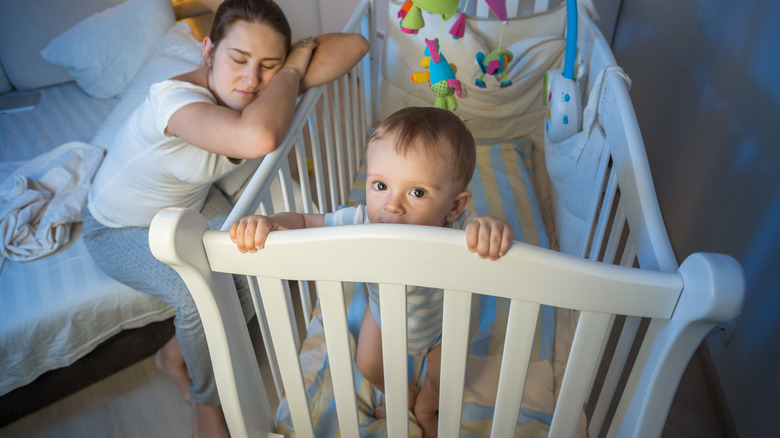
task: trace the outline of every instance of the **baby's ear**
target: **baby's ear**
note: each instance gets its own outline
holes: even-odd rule
[[[472,194],[469,190],[465,190],[457,195],[454,201],[451,209],[445,218],[446,222],[452,222],[456,220],[464,209],[465,207],[472,198]]]

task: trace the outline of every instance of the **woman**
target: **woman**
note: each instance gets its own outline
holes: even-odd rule
[[[140,291],[154,295],[176,308],[176,336],[158,351],[154,360],[159,370],[173,380],[193,409],[193,436],[229,436],[219,400],[200,318],[188,290],[176,273],[151,255],[148,243],[148,227],[157,211],[169,207],[187,207],[200,210],[213,229],[221,226],[231,208],[226,196],[211,184],[244,162],[273,151],[284,137],[291,123],[297,96],[307,89],[337,78],[353,67],[368,50],[368,44],[362,36],[355,34],[328,34],[291,44],[290,27],[282,11],[272,0],[225,0],[216,11],[211,32],[203,41],[204,64],[197,69],[151,86],[149,96],[121,128],[92,185],[84,215],[84,241],[97,264],[110,276]],[[242,280],[236,284],[247,317],[252,315],[252,307],[246,282]]]

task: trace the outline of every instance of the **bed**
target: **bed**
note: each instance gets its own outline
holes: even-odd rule
[[[414,226],[372,225],[271,233],[263,251],[240,255],[225,232],[232,222],[255,211],[274,213],[266,192],[274,180],[281,181],[288,209],[293,209],[292,187],[300,187],[304,212],[332,210],[359,201],[365,188],[362,158],[367,133],[384,116],[405,105],[432,105],[435,97],[425,85],[411,82],[408,75],[419,70],[424,38],[441,37],[443,26],[436,14],[424,14],[425,26],[416,36],[398,30],[398,14],[404,3],[391,0],[382,6],[368,0],[360,2],[345,30],[363,32],[372,42],[371,56],[338,81],[306,92],[284,144],[262,162],[221,231],[208,231],[197,213],[187,210],[163,210],[153,221],[149,242],[156,257],[174,267],[188,284],[204,323],[221,398],[232,436],[420,436],[420,430],[407,408],[407,382],[424,379],[425,363],[405,355],[405,284],[445,289],[439,432],[440,436],[660,436],[678,382],[691,356],[709,330],[739,313],[744,295],[744,274],[735,259],[719,254],[692,254],[679,266],[669,242],[655,196],[642,141],[628,94],[629,83],[592,20],[595,13],[589,1],[579,1],[577,73],[585,105],[582,131],[560,143],[551,142],[544,129],[546,112],[540,91],[543,73],[563,63],[567,25],[564,6],[507,1],[512,18],[502,37],[516,57],[506,66],[513,86],[504,88],[491,81],[484,92],[473,86],[480,73],[473,54],[496,46],[501,25],[480,2],[472,2],[463,39],[446,42],[448,60],[456,64],[464,92],[457,111],[478,139],[478,168],[471,182],[475,210],[508,218],[519,236],[506,258],[489,263],[466,252],[461,233]],[[366,281],[380,283],[386,397],[362,380],[353,358]],[[262,376],[227,272],[248,275],[272,376]],[[377,16],[388,16],[383,42],[376,40]],[[374,420],[373,407],[386,402],[387,419]]]
[[[209,11],[195,2],[159,0],[62,2],[52,1],[26,3],[0,2],[0,57],[4,69],[0,78],[1,99],[38,93],[40,98],[33,108],[0,113],[0,172],[3,246],[0,267],[0,424],[6,424],[151,354],[174,334],[171,320],[175,310],[152,297],[137,292],[105,276],[92,261],[80,238],[80,211],[90,180],[121,121],[143,100],[151,83],[194,68],[200,63],[201,49],[193,30],[202,38],[200,23],[209,19]],[[11,205],[20,199],[13,188],[30,188],[64,168],[70,171],[72,190],[51,190],[56,194],[47,205],[70,205],[48,223],[48,235],[42,231],[29,239],[40,244],[25,247],[19,227],[10,222],[24,208]],[[60,34],[59,43],[51,47],[51,58],[59,64],[45,60],[38,53]],[[78,65],[100,59],[104,65]],[[81,50],[92,50],[96,56],[85,56]]]

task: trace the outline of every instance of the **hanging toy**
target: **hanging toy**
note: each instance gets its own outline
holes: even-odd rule
[[[415,34],[424,26],[424,22],[421,11],[432,13],[441,14],[442,22],[447,20],[454,15],[458,8],[460,0],[408,0],[399,11],[398,17],[402,18],[400,26],[403,32],[411,34]]]
[[[496,76],[500,74],[503,79],[499,87],[502,88],[512,85],[512,81],[507,78],[506,67],[513,58],[512,52],[501,48],[493,50],[487,57],[483,52],[476,53],[476,61],[483,73],[475,81],[475,86],[482,88],[487,88],[484,79],[486,74]]]
[[[493,50],[487,56],[482,52],[476,53],[476,61],[482,72],[479,78],[475,79],[475,86],[482,88],[487,88],[483,78],[488,74],[496,76],[500,74],[502,79],[500,86],[502,89],[513,84],[509,79],[506,72],[508,64],[512,61],[513,56],[510,51],[501,48],[503,37],[503,33],[504,27],[508,22],[505,0],[485,0],[489,8],[502,22],[498,48]]]
[[[439,39],[431,40],[425,39],[426,46],[421,63],[423,67],[428,69],[428,71],[412,73],[412,82],[417,83],[428,82],[436,98],[434,106],[438,108],[453,110],[457,109],[458,105],[456,100],[453,94],[460,98],[462,97],[462,87],[460,82],[455,77],[457,67],[453,64],[449,64],[444,56],[439,52]]]
[[[453,39],[458,39],[463,37],[465,33],[465,22],[466,16],[465,11],[468,6],[469,0],[466,0],[460,14],[451,28],[450,27],[449,33],[452,35]]]

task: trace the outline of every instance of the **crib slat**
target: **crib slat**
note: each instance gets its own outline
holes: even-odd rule
[[[319,207],[315,204],[314,208],[317,213],[322,213],[329,210],[325,193],[325,187],[326,183],[324,174],[320,143],[318,118],[316,112],[311,117],[309,122],[312,154],[312,159],[317,195],[317,203]]]
[[[621,374],[625,366],[632,345],[641,322],[641,318],[628,316],[625,320],[617,346],[606,375],[604,381],[601,392],[588,425],[588,430],[589,436],[599,436],[609,408],[612,402],[615,391],[618,385]]]
[[[296,321],[292,300],[292,293],[290,289],[288,281],[283,281],[282,286],[285,294],[286,304],[290,321]],[[301,344],[301,337],[298,331],[297,324],[292,324],[292,331],[294,338],[296,350],[300,350]]]
[[[595,194],[592,197],[593,201],[589,207],[585,231],[578,255],[580,258],[585,258],[588,252],[588,244],[593,239],[596,226],[596,219],[599,208],[599,200],[601,196],[599,192],[604,188],[605,181],[607,177],[607,171],[610,160],[610,153],[602,153],[598,168],[596,175],[596,180],[593,185]]]
[[[352,368],[352,355],[350,345],[345,301],[342,283],[333,281],[317,281],[317,287],[321,297],[320,301],[329,362],[332,379],[341,436],[348,437],[359,437],[355,383]]]
[[[610,335],[613,328],[616,317],[615,313],[609,316],[609,321],[602,340],[597,357],[596,362],[598,364],[600,364],[603,358]],[[593,388],[595,384],[596,376],[598,372],[598,366],[595,367],[593,375],[590,380],[586,393],[585,401],[590,398]]]
[[[607,186],[600,212],[590,251],[589,258],[593,260],[597,260],[606,234],[613,203],[615,199],[618,184],[616,170],[613,168],[610,172]]]
[[[407,355],[398,353],[407,351],[406,302],[406,286],[393,284],[379,284],[379,290],[382,343],[388,436],[393,437],[408,437],[408,388]]]
[[[526,333],[526,336],[506,336],[499,378],[496,406],[491,433],[491,438],[498,438],[514,436],[522,399],[540,309],[540,305],[511,299],[506,334],[513,334]]]
[[[549,0],[535,0],[534,12],[537,13],[547,11],[548,7]]]
[[[355,145],[355,140],[353,135],[354,131],[353,108],[352,101],[350,97],[349,75],[346,75],[337,80],[342,83],[341,88],[343,89],[344,115],[344,134],[347,156],[346,155],[347,165],[346,170],[349,176],[355,175],[355,159],[354,155]],[[351,180],[347,178],[347,191],[349,191],[349,185],[351,184]]]
[[[448,382],[444,385],[440,385],[438,433],[442,437],[459,436],[464,385],[467,359],[472,298],[472,294],[468,293],[444,290],[444,299],[442,333],[442,349],[441,364],[447,366],[441,366],[440,375],[440,382]]]
[[[573,437],[586,400],[588,387],[596,369],[601,340],[603,340],[609,324],[611,314],[583,311],[579,317],[560,391],[557,400],[548,436],[555,437]]]
[[[308,174],[308,165],[306,159],[305,145],[302,131],[299,131],[296,137],[295,146],[295,152],[296,162],[298,169],[299,184],[301,192],[303,209],[303,213],[312,213],[311,204],[312,206],[312,200],[310,190]]]
[[[320,202],[321,212],[334,210],[339,206],[338,195],[338,180],[336,174],[336,169],[334,161],[334,149],[332,129],[335,129],[330,119],[330,115],[331,109],[329,103],[329,91],[323,93],[321,110],[323,115],[323,125],[325,136],[325,142],[326,156],[328,185],[330,197],[330,209],[328,209],[327,204],[323,201]]]
[[[270,333],[268,323],[262,302],[259,298],[259,289],[256,277],[247,276],[247,279],[254,305],[258,323],[265,350],[274,382],[275,389],[277,394],[278,400],[282,400],[284,392],[277,358]]]
[[[602,261],[609,263],[615,263],[615,257],[626,222],[626,212],[623,199],[618,200],[618,204],[607,242],[605,253]]]
[[[626,383],[606,437],[611,438],[617,436],[618,430],[624,421],[630,403],[639,384],[639,379],[649,360],[651,351],[656,344],[656,340],[659,335],[670,322],[669,320],[656,319],[652,319],[649,324],[644,336],[641,347],[634,362],[632,370]]]
[[[334,119],[333,123],[334,133],[336,159],[336,166],[338,177],[338,186],[340,190],[340,200],[337,205],[346,203],[348,196],[351,183],[348,179],[347,170],[345,169],[344,148],[341,146],[345,144],[344,127],[342,123],[340,87],[339,88],[340,80],[336,80],[331,83],[331,87],[334,99],[333,106],[337,110],[333,111]]]
[[[357,71],[357,66],[355,66],[349,74],[349,96],[352,100],[352,136],[354,139],[352,143],[355,149],[355,152],[353,156],[353,164],[356,170],[360,164],[360,159],[361,157],[359,152],[360,146],[363,142],[360,138],[360,128],[362,125],[360,121],[360,103],[358,100]]]
[[[294,193],[292,187],[292,179],[289,167],[290,166],[285,164],[280,167],[279,172],[279,177],[281,182],[281,186],[285,209],[285,211],[295,211],[295,200]]]
[[[293,334],[293,326],[287,312],[271,311],[266,314],[271,330],[271,334],[280,364],[280,370],[289,406],[294,428],[298,437],[314,437],[313,425],[307,399],[302,373],[298,356],[298,349]],[[261,298],[267,308],[275,310],[287,306],[287,300],[283,281],[279,279],[273,279],[258,277]]]

